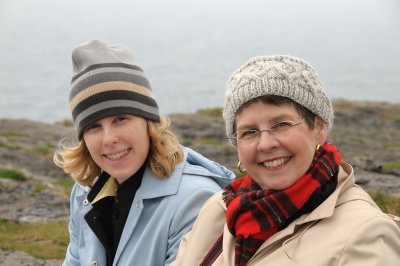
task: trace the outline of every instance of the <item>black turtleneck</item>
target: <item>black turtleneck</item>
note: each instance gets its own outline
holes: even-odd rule
[[[141,167],[134,175],[121,184],[119,185],[115,199],[113,203],[112,210],[112,221],[114,244],[114,252],[116,251],[120,240],[125,223],[129,214],[134,197],[136,192],[140,186],[145,168],[146,167]]]

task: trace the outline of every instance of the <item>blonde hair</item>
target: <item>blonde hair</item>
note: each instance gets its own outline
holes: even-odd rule
[[[159,178],[166,178],[170,176],[176,165],[183,160],[184,155],[178,140],[174,133],[169,130],[170,124],[170,119],[166,116],[161,116],[161,121],[159,122],[147,121],[149,137],[150,139],[150,147],[147,160],[147,163],[152,172]],[[55,164],[73,177],[79,184],[91,187],[96,177],[100,174],[102,170],[93,160],[83,139],[76,144],[70,146],[65,144],[66,138],[60,140],[59,149],[54,153],[53,160]]]

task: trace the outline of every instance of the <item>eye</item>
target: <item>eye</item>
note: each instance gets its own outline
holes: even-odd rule
[[[271,126],[270,130],[276,131],[279,130],[283,130],[287,129],[291,127],[296,124],[292,121],[281,121],[279,122],[278,122]]]
[[[120,123],[126,120],[127,118],[125,116],[121,115],[120,116],[116,116],[114,120],[114,122],[119,123]]]
[[[249,129],[245,130],[239,130],[237,133],[237,137],[240,139],[252,138],[257,136],[258,134],[258,130],[252,129]]]
[[[101,125],[94,123],[86,127],[84,131],[85,133],[88,132],[92,132],[101,127],[99,126]]]

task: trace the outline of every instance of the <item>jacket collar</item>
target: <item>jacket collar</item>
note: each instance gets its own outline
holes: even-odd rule
[[[106,182],[102,187],[101,189],[97,194],[94,199],[89,202],[92,204],[92,205],[102,199],[106,197],[112,196],[115,197],[116,195],[116,191],[118,187],[118,183],[115,178],[109,177]]]
[[[300,217],[296,220],[297,222],[291,224],[300,224],[332,216],[334,209],[337,205],[338,197],[341,192],[346,190],[355,184],[355,179],[353,170],[352,166],[344,162],[342,162],[339,169],[338,178],[338,183],[337,187],[333,193],[322,203],[315,209],[311,213],[305,214]],[[225,211],[227,210],[226,205],[223,200],[221,196],[218,202],[223,208]]]
[[[290,224],[284,229],[278,232],[272,236],[266,241],[262,244],[258,250],[254,255],[255,256],[262,250],[267,249],[272,246],[271,244],[293,234],[296,228],[303,225],[309,227],[313,226],[317,222],[322,219],[330,217],[333,215],[335,207],[341,203],[338,201],[339,195],[351,187],[355,184],[355,179],[353,169],[348,163],[342,162],[340,166],[338,177],[338,184],[336,190],[322,203],[315,209],[311,213],[305,214],[300,217],[294,221]],[[290,247],[294,247],[297,245],[285,245],[286,242],[291,241],[296,237],[299,242],[302,234],[298,235],[295,235],[286,240],[284,244],[283,243],[283,248],[288,257],[292,257],[295,249]],[[308,230],[303,230],[303,233],[307,231]]]
[[[337,187],[333,193],[322,203],[313,211],[300,217],[294,225],[301,224],[329,217],[333,215],[335,207],[337,206],[338,199],[340,194],[344,191],[351,187],[355,184],[355,179],[353,169],[348,163],[342,162],[340,166],[338,177],[338,183]]]
[[[213,161],[212,161],[189,148],[181,146],[184,154],[183,160],[175,166],[171,175],[167,178],[160,178],[154,175],[150,168],[146,167],[143,177],[141,185],[137,192],[141,199],[149,199],[177,194],[183,174],[189,174],[202,175],[211,178],[222,187],[224,187],[234,180],[235,174],[229,170]],[[76,196],[82,197],[91,191],[91,188],[78,184],[82,190]],[[99,181],[100,177],[98,177],[94,183],[94,185]],[[185,167],[189,165],[194,167]]]
[[[307,227],[311,227],[315,223],[322,219],[332,216],[335,208],[338,204],[338,199],[340,194],[351,187],[355,184],[355,179],[353,169],[348,163],[342,162],[340,166],[338,177],[338,183],[337,187],[333,193],[322,203],[315,209],[311,213],[305,214],[301,216],[290,224],[284,229],[276,233],[263,243],[256,252],[251,260],[260,252],[273,247],[271,244],[294,233],[296,227],[301,226],[307,224]],[[294,248],[293,250],[288,247],[284,245],[285,254],[286,253],[290,258],[292,253],[294,253]],[[226,206],[221,197],[218,202],[224,209],[226,212]],[[298,237],[298,242],[301,238],[301,236],[299,237],[296,235],[290,238],[284,242],[291,241],[293,238]],[[225,226],[224,234],[229,233],[229,232]],[[305,232],[306,230],[302,231]]]
[[[144,173],[142,182],[141,186],[138,191],[138,192],[142,199],[149,199],[171,195],[177,194],[179,188],[179,184],[181,180],[187,156],[187,153],[184,153],[184,158],[181,162],[176,165],[170,177],[164,178],[160,178],[154,175],[150,168],[147,167]]]
[[[141,195],[142,199],[148,199],[177,194],[179,189],[179,185],[184,174],[190,174],[202,176],[205,176],[212,179],[220,185],[220,187],[224,187],[234,180],[235,174],[224,167],[196,152],[189,148],[181,146],[184,156],[183,160],[176,165],[171,175],[167,178],[160,178],[155,176],[151,170],[147,168],[144,174],[141,187],[138,191]]]

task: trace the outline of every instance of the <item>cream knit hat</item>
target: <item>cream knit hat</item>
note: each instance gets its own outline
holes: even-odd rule
[[[237,111],[244,104],[250,100],[266,95],[274,95],[288,98],[298,103],[320,117],[327,123],[328,129],[332,127],[334,114],[330,100],[323,88],[313,67],[308,63],[301,59],[290,56],[278,55],[280,56],[261,56],[252,58],[236,70],[232,75],[229,80],[227,89],[225,93],[225,100],[223,112],[225,123],[227,136],[231,135],[234,131],[233,125]]]

